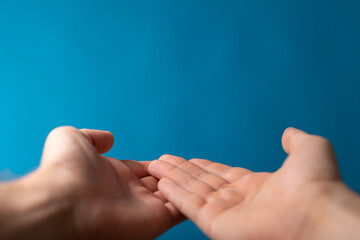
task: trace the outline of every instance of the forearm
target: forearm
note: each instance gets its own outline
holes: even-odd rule
[[[0,185],[0,239],[53,239],[60,238],[64,239],[70,233],[69,229],[70,223],[68,219],[71,213],[71,202],[64,199],[57,199],[56,188],[51,189],[48,183],[44,185],[44,179],[37,171],[25,177],[11,183],[4,183]]]

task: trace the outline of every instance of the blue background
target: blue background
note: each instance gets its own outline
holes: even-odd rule
[[[44,140],[51,129],[61,125],[111,130],[117,139],[115,145],[108,155],[123,159],[127,158],[141,160],[155,159],[165,152],[187,158],[198,157],[259,171],[274,171],[280,166],[286,156],[281,147],[281,134],[286,127],[293,126],[330,138],[335,147],[344,179],[351,188],[360,193],[360,137],[360,93],[360,1],[341,0],[337,1],[255,1],[193,0],[153,1],[82,1],[78,0],[46,1],[0,0],[0,7],[0,169],[9,169],[18,174],[26,174],[38,166]],[[207,239],[194,225],[188,221],[165,233],[160,239]]]

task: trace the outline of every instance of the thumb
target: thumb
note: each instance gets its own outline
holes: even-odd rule
[[[93,144],[93,146],[97,149],[98,153],[102,154],[108,152],[112,147],[114,143],[114,137],[111,132],[107,131],[96,130],[86,129],[80,129],[82,130],[78,130]]]
[[[51,162],[55,161],[59,159],[80,159],[84,156],[84,152],[88,154],[104,153],[110,150],[114,142],[114,136],[109,132],[105,131],[93,130],[85,129],[79,130],[73,127],[66,126],[62,127],[58,127],[51,131],[46,140],[43,152],[42,158],[42,162]]]
[[[312,135],[306,133],[298,129],[292,128],[288,128],[283,132],[282,143],[284,150],[289,156],[284,163],[282,168],[287,169],[291,173],[297,175],[301,175],[301,177],[322,178],[340,179],[340,175],[335,154],[331,143],[326,139],[320,136]]]

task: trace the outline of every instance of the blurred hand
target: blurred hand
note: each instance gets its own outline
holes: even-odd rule
[[[149,170],[152,175],[159,179],[158,187],[161,193],[206,234],[213,239],[360,239],[360,205],[359,198],[342,184],[332,145],[325,139],[318,136],[309,135],[302,131],[289,127],[284,133],[282,140],[283,148],[289,155],[280,169],[273,173],[255,173],[244,168],[232,167],[202,159],[192,159],[188,161],[179,157],[168,155],[164,155],[150,164]]]
[[[0,204],[10,210],[0,210],[0,239],[8,239],[122,239],[153,239],[181,220],[180,214],[171,203],[167,202],[157,190],[157,180],[148,173],[148,162],[138,162],[130,160],[121,161],[100,155],[111,149],[114,139],[110,132],[84,129],[80,130],[70,127],[62,127],[56,129],[49,134],[44,149],[40,168],[28,176],[9,184],[1,185],[2,189],[7,192],[8,198],[2,198]]]

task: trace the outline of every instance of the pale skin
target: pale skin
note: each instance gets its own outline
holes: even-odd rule
[[[0,184],[0,239],[153,239],[184,219],[184,215],[194,222],[206,235],[214,239],[360,239],[360,198],[343,184],[340,176],[334,152],[330,143],[324,138],[307,134],[299,130],[290,128],[285,131],[282,141],[284,149],[289,155],[280,169],[273,173],[256,173],[246,169],[228,166],[201,159],[186,160],[177,156],[164,155],[157,160],[150,162],[140,162],[129,160],[119,160],[101,155],[111,149],[114,139],[110,132],[84,129],[80,130],[70,127],[60,127],[51,132],[46,140],[40,166],[36,171],[16,181]]]
[[[161,193],[185,215],[191,220],[211,239],[336,239],[360,239],[360,198],[343,184],[341,179],[333,149],[328,140],[318,136],[310,135],[302,131],[292,128],[288,128],[283,135],[282,141],[283,147],[288,156],[283,165],[279,170],[273,173],[256,173],[240,167],[232,167],[202,159],[192,159],[188,161],[179,157],[168,155],[164,155],[150,164],[149,169],[150,173],[159,179],[158,187]]]
[[[121,161],[101,155],[112,148],[114,138],[110,132],[84,129],[80,130],[70,127],[62,127],[56,129],[49,134],[45,144],[40,167],[28,176],[16,181],[0,185],[0,239],[152,239],[158,236],[172,226],[184,219],[173,205],[165,200],[157,190],[157,180],[148,173],[149,162],[138,162],[130,160]]]

